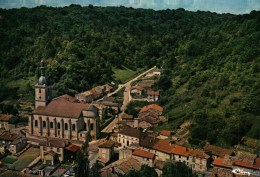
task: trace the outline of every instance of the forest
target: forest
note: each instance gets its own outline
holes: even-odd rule
[[[125,67],[134,71],[149,68],[155,65],[163,69],[163,74],[154,87],[162,92],[160,103],[164,108],[164,113],[168,119],[168,123],[160,127],[175,130],[185,121],[192,120],[189,143],[199,146],[206,142],[223,146],[232,146],[238,144],[244,136],[260,140],[260,96],[260,29],[260,11],[253,11],[249,14],[242,15],[222,14],[198,11],[190,12],[183,9],[158,11],[120,7],[95,7],[91,5],[84,7],[77,5],[70,5],[69,7],[59,8],[42,6],[34,8],[8,9],[0,9],[0,102],[8,99],[12,103],[16,103],[21,100],[33,103],[34,91],[33,87],[40,73],[39,69],[40,61],[44,60],[47,66],[46,73],[53,90],[53,95],[57,96],[66,93],[73,95],[78,92],[87,90],[93,86],[113,81],[120,82],[113,77],[114,70]]]

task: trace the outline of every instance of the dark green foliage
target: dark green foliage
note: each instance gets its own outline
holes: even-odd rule
[[[192,169],[185,165],[184,163],[180,162],[174,163],[174,164],[170,162],[166,162],[164,166],[163,173],[162,172],[162,177],[196,177],[197,175],[193,173],[192,174]]]
[[[134,115],[134,117],[138,117],[137,116],[139,112],[142,107],[147,105],[149,104],[148,102],[140,101],[131,101],[127,106],[125,111],[127,114]]]
[[[0,111],[5,114],[9,114],[16,115],[18,114],[18,110],[17,107],[19,106],[10,104],[6,103],[8,104],[6,104],[2,103],[1,105],[0,103]]]
[[[164,106],[164,111],[168,119],[167,126],[175,130],[184,120],[193,119],[198,112],[203,112],[206,116],[201,125],[196,118],[191,129],[191,143],[200,144],[206,141],[218,144],[229,145],[238,143],[244,135],[259,139],[260,126],[256,124],[259,118],[259,95],[260,85],[259,78],[260,48],[259,44],[260,34],[260,11],[255,11],[245,15],[218,14],[207,12],[189,12],[182,9],[157,11],[151,10],[126,8],[122,7],[90,7],[71,6],[63,8],[55,8],[42,6],[31,9],[26,8],[6,10],[0,8],[0,41],[0,74],[0,101],[12,97],[17,100],[20,95],[16,88],[12,91],[6,82],[39,76],[39,64],[41,59],[45,59],[47,66],[46,72],[54,91],[54,97],[65,93],[74,94],[113,79],[113,68],[119,68],[123,66],[133,70],[140,68],[146,68],[156,65],[163,68],[164,75],[160,78],[157,84],[162,99],[159,103]],[[127,111],[131,114],[137,114],[139,110],[130,105]],[[33,91],[28,84],[27,89],[33,96]],[[206,134],[200,134],[206,130]]]
[[[158,177],[157,173],[153,167],[150,167],[146,165],[142,165],[142,166],[140,170],[141,171],[137,171],[133,169],[127,172],[124,176],[125,177]]]

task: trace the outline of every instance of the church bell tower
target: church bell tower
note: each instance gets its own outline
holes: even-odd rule
[[[41,75],[36,85],[35,86],[35,108],[38,108],[40,106],[46,106],[51,100],[51,89],[48,85],[47,81],[45,77],[45,69],[43,60],[41,60],[41,65],[40,69],[41,71]]]

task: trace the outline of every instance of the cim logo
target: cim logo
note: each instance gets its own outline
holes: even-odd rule
[[[250,176],[250,172],[245,171],[242,169],[237,168],[237,169],[232,170],[232,174],[233,173],[237,175],[245,175]]]

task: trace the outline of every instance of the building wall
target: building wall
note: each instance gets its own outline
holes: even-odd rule
[[[76,95],[75,94],[76,99],[77,99],[81,102],[89,103],[93,101],[93,95],[87,95],[80,93]]]
[[[101,158],[108,160],[112,160],[111,159],[113,155],[113,152],[111,148],[99,148],[98,156]]]
[[[121,143],[121,146],[124,147],[128,147],[132,144],[134,143],[138,143],[139,145],[139,138],[129,136],[123,135],[119,133],[118,136],[117,140],[119,140],[116,142]]]
[[[84,118],[81,116],[77,119],[73,118],[69,118],[57,117],[41,115],[31,115],[29,118],[29,131],[31,135],[45,137],[55,138],[59,138],[71,140],[78,140],[82,139],[85,140],[84,137],[79,137],[79,132],[82,131],[88,126],[87,123],[90,122],[92,128],[91,133],[92,139],[96,139],[98,138],[99,126],[99,117],[97,117],[97,119],[88,118]]]
[[[79,117],[78,119],[72,118],[66,118],[49,116],[39,115],[33,115],[29,117],[30,133],[31,134],[37,136],[49,137],[54,138],[61,138],[74,140],[78,140],[78,132],[83,129],[84,124],[83,121],[83,117]]]
[[[175,154],[173,156],[173,160],[177,162],[182,162],[186,164],[187,165],[189,165],[189,157],[179,155]]]
[[[35,88],[35,106],[36,108],[40,106],[46,106],[47,102],[51,99],[50,90],[50,88],[46,86],[41,87],[37,86]]]
[[[128,158],[132,156],[132,149],[125,149],[127,148],[119,150],[119,159],[123,159]]]
[[[148,95],[147,97],[147,101],[150,102],[154,102],[158,101],[159,97],[156,95]]]
[[[131,92],[133,94],[142,95],[142,91],[137,89],[132,89]]]
[[[153,167],[153,165],[154,159],[151,159],[137,156],[133,155],[132,157],[136,159],[142,164],[149,165],[147,166]]]
[[[9,130],[9,123],[8,122],[4,122],[0,121],[0,129],[3,128],[6,130]]]
[[[149,123],[144,121],[142,121],[138,123],[140,124],[138,126],[143,129],[146,129],[153,126]]]
[[[160,151],[154,150],[150,151],[155,154],[156,154],[156,159],[159,160],[163,161],[170,160],[172,159],[171,154],[168,154]]]
[[[59,160],[59,161],[63,162],[64,160],[64,148],[52,147],[44,146],[40,146],[40,155],[41,159],[44,159],[44,153],[49,151],[53,151],[58,154]]]
[[[96,140],[97,138],[98,140],[99,134],[99,117],[95,117],[97,118],[84,118],[84,123],[85,123],[87,127],[86,128],[88,127],[88,123],[90,123],[90,132],[91,138]],[[83,129],[86,130],[88,129]],[[83,128],[85,128],[84,126]]]
[[[207,159],[202,159],[197,157],[189,156],[189,164],[192,168],[192,170],[199,171],[207,171],[207,167],[208,163]]]
[[[25,138],[20,138],[20,140],[19,141],[15,143],[11,143],[9,147],[9,151],[14,154],[19,152],[25,147],[27,143]]]

